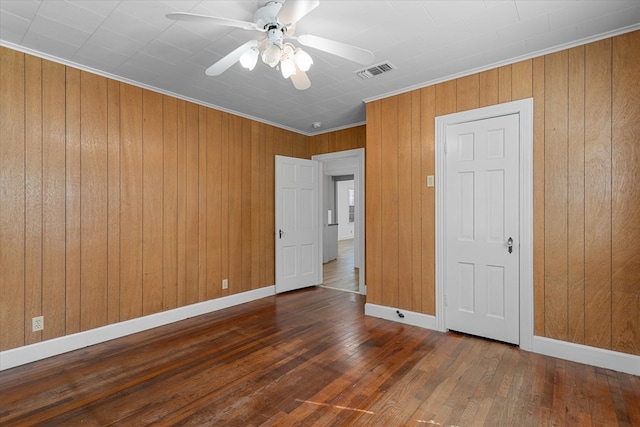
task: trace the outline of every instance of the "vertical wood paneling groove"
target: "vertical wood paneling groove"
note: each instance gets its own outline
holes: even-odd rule
[[[108,206],[107,210],[108,220],[108,235],[107,239],[108,253],[108,263],[107,278],[108,282],[107,323],[111,324],[119,321],[120,315],[119,299],[120,289],[120,190],[120,98],[119,94],[120,88],[119,83],[113,80],[108,80],[108,102],[107,111],[108,119],[107,142],[108,146],[107,165]]]
[[[527,60],[512,64],[512,100],[517,100],[529,98],[532,96],[532,60]]]
[[[207,261],[206,279],[207,283],[207,299],[218,298],[221,294],[221,252],[222,248],[221,233],[221,180],[221,152],[219,143],[221,132],[221,112],[208,108],[207,115],[207,188],[206,225]]]
[[[257,122],[251,122],[251,136],[250,145],[251,159],[249,175],[250,177],[250,191],[249,195],[250,211],[251,248],[250,257],[250,271],[251,275],[250,280],[249,289],[257,289],[260,285],[261,244],[260,237],[262,233],[260,209],[258,207],[262,206],[260,179],[262,172],[260,166],[261,162],[259,145],[260,143],[261,125]]]
[[[499,103],[503,103],[508,102],[512,100],[512,65],[507,65],[498,68],[498,77],[499,93],[498,97]]]
[[[92,329],[107,324],[107,260],[108,219],[107,214],[107,155],[108,151],[107,140],[107,79],[85,72],[81,72],[80,113],[81,136],[80,189],[80,220],[81,232],[80,247],[81,251],[80,286],[80,330]]]
[[[587,345],[604,348],[611,348],[611,231],[611,51],[611,38],[585,45],[585,226],[585,230],[590,230],[585,235],[585,341]]]
[[[162,306],[164,310],[175,308],[177,304],[178,274],[177,262],[178,250],[178,147],[178,130],[177,126],[178,116],[176,99],[164,95],[163,100],[163,244],[162,281],[163,285],[162,300]]]
[[[229,229],[230,225],[229,218],[229,165],[230,161],[229,154],[229,114],[223,112],[221,115],[220,125],[221,129],[220,137],[221,177],[220,188],[221,186],[221,206],[220,210],[221,218],[221,232],[220,236],[221,244],[221,279],[229,279],[229,269],[230,265],[229,258]],[[221,290],[221,295],[229,295],[229,289]]]
[[[30,344],[40,341],[42,337],[42,331],[32,332],[31,318],[42,314],[42,278],[43,240],[42,235],[43,205],[42,176],[43,168],[42,133],[43,129],[42,122],[42,60],[31,56],[25,56],[25,123],[30,123],[25,128],[25,258],[25,309],[24,328],[25,344]]]
[[[584,236],[585,232],[584,221],[584,89],[584,46],[579,46],[568,51],[569,90],[568,133],[568,213],[568,264],[567,268],[568,282],[568,305],[567,310],[568,326],[568,339],[572,342],[584,344]]]
[[[266,176],[267,176],[267,164],[273,157],[268,154],[266,132],[268,126],[264,124],[260,126],[259,132],[258,151],[257,155],[259,160],[258,190],[260,199],[259,204],[262,208],[258,213],[261,217],[260,225],[261,229],[259,236],[260,240],[259,255],[259,261],[258,270],[259,274],[257,286],[261,286],[271,284],[267,275],[267,255],[270,251],[268,244],[269,240],[269,233],[273,226],[269,226],[269,217],[266,213],[268,204],[267,199],[268,192]]]
[[[143,314],[148,315],[161,311],[163,307],[163,292],[162,288],[163,276],[162,266],[163,252],[163,144],[163,108],[162,95],[146,90],[144,90],[142,98],[143,103],[142,108],[143,112],[142,121],[143,130],[142,134],[143,188],[142,198],[143,210],[142,234],[143,244],[142,250],[143,262],[143,279],[142,283],[143,293],[142,300]]]
[[[480,83],[478,74],[474,74],[457,79],[457,86],[456,103],[457,111],[463,111],[478,108],[480,101]]]
[[[435,85],[435,116],[439,116],[449,114],[455,112],[457,108],[457,82],[453,80],[451,81],[445,82]]]
[[[381,183],[381,222],[383,226],[382,265],[381,279],[385,285],[385,293],[384,298],[385,304],[394,307],[398,307],[399,297],[399,218],[398,199],[399,195],[398,186],[398,147],[397,143],[398,135],[398,97],[392,97],[382,100],[381,131],[381,140],[383,141],[381,149],[381,172],[384,177]],[[394,141],[394,144],[384,143],[386,141]]]
[[[198,123],[199,127],[198,170],[198,226],[199,224],[198,233],[199,244],[198,253],[199,258],[198,279],[198,301],[202,302],[207,300],[207,211],[207,175],[208,171],[207,166],[208,155],[207,132],[208,128],[207,123],[207,107],[199,106],[198,110],[199,114]]]
[[[199,146],[198,105],[186,103],[186,134],[185,147],[186,151],[185,160],[186,175],[185,190],[186,194],[185,231],[185,304],[191,304],[198,302],[199,294],[199,253],[199,194],[198,190],[199,180],[199,173],[198,169],[199,163]]]
[[[638,223],[640,216],[640,117],[640,62],[637,55],[640,50],[640,31],[616,37],[613,41],[612,81],[616,83],[613,87],[612,98],[612,273],[612,323],[613,335],[612,350],[640,355],[640,229]]]
[[[268,249],[265,258],[265,277],[263,283],[270,284],[275,284],[275,184],[275,148],[273,135],[274,131],[274,127],[268,126],[265,133],[265,201],[265,217],[266,225],[265,236],[266,240],[265,244]]]
[[[479,73],[479,106],[482,107],[497,104],[499,92],[498,85],[498,69],[492,69]]]
[[[25,204],[25,82],[25,55],[12,50],[0,47],[0,66],[2,70],[0,74],[0,110],[0,123],[3,134],[0,143],[0,187],[3,191],[0,206],[0,269],[3,273],[3,284],[0,289],[0,349],[7,349],[25,345],[24,329],[25,313],[24,309],[25,297],[25,254],[24,250],[25,242],[24,226]]]
[[[545,64],[545,216],[545,294],[545,336],[566,341],[567,333],[567,308],[568,304],[567,269],[568,245],[567,227],[568,181],[567,173],[568,157],[568,58],[567,51],[562,51],[547,56]]]
[[[533,170],[533,257],[534,303],[534,335],[544,336],[545,308],[545,284],[544,280],[545,250],[545,143],[544,137],[545,133],[545,57],[533,58],[533,79],[532,86],[534,101],[534,119]]]
[[[42,188],[44,196],[43,201],[43,256],[42,275],[47,281],[43,281],[42,300],[42,313],[45,317],[45,328],[42,334],[44,339],[65,335],[66,253],[66,191],[66,152],[65,139],[66,135],[65,102],[65,67],[48,61],[43,61],[42,67],[43,75],[43,129],[48,129],[43,134],[43,183]]]
[[[422,299],[422,309],[425,314],[435,315],[435,188],[427,188],[423,186],[422,207],[422,278],[423,282]],[[422,118],[421,125],[422,148],[421,146],[422,179],[426,180],[427,175],[435,175],[435,131],[436,91],[434,85],[420,90],[420,109]]]
[[[411,265],[412,297],[411,310],[417,312],[423,312],[422,300],[423,296],[423,289],[427,286],[423,283],[422,270],[423,260],[425,255],[422,251],[423,230],[422,226],[423,208],[422,201],[426,186],[426,175],[423,167],[422,146],[422,113],[421,109],[422,91],[412,91],[411,96],[411,151],[410,155],[411,169],[411,214],[410,225],[411,247],[409,253],[411,257]]]
[[[236,293],[241,291],[242,269],[242,200],[241,194],[242,188],[242,122],[240,117],[229,115],[229,142],[228,146],[229,152],[229,177],[228,182],[229,186],[228,197],[229,230],[228,234],[229,246],[229,293]]]
[[[80,332],[81,300],[81,223],[80,219],[81,209],[81,162],[80,95],[81,91],[80,80],[80,71],[66,67],[65,101],[66,121],[65,125],[66,133],[66,183],[65,187],[66,201],[66,278],[65,301],[58,301],[55,306],[50,307],[51,311],[45,314],[46,318],[57,322],[61,320],[60,316],[66,316],[65,325],[56,325],[48,321],[43,334],[45,339],[72,333]]]
[[[365,151],[366,163],[365,173],[366,175],[365,222],[366,236],[365,240],[366,256],[365,262],[366,266],[365,272],[367,287],[367,300],[374,304],[383,304],[383,299],[382,269],[382,225],[381,210],[382,206],[381,195],[381,148],[382,144],[381,137],[381,130],[382,122],[381,118],[382,108],[381,101],[374,101],[366,105],[368,124],[366,130],[367,146]]]
[[[186,260],[187,256],[186,245],[187,247],[186,239],[187,209],[186,210],[187,195],[186,178],[187,174],[186,153],[186,129],[187,125],[186,118],[186,102],[178,99],[177,108],[177,262],[177,278],[176,305],[179,307],[186,305]]]
[[[251,207],[252,177],[251,167],[252,163],[252,154],[251,145],[252,129],[249,121],[243,118],[241,121],[242,134],[241,147],[242,169],[240,186],[241,206],[240,204],[241,216],[241,244],[240,248],[241,268],[241,285],[240,290],[244,292],[251,289],[252,235]],[[293,140],[289,144],[293,146]]]
[[[412,184],[412,156],[411,149],[412,127],[412,99],[411,92],[398,96],[397,120],[398,124],[398,156],[397,161],[399,165],[405,165],[405,167],[398,167],[397,187],[398,201],[397,205],[398,211],[398,307],[409,310],[413,310],[413,287],[418,285],[412,281],[413,259],[410,255],[412,250],[412,193],[417,190]]]
[[[143,124],[143,95],[141,89],[122,83],[121,88],[121,111],[120,115],[121,133],[121,192],[120,197],[121,203],[120,270],[121,295],[120,300],[120,320],[124,321],[141,316],[143,311],[143,208]]]

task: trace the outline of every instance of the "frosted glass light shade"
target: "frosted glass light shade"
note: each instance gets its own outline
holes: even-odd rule
[[[295,59],[297,67],[302,71],[306,72],[307,71],[308,71],[313,63],[313,61],[309,54],[302,50],[303,49],[298,49],[298,50],[295,55]]]
[[[296,70],[294,62],[290,59],[289,58],[287,59],[282,61],[280,65],[281,70],[282,74],[285,79],[296,73]]]
[[[263,62],[267,64],[271,67],[275,67],[281,59],[282,54],[281,50],[279,46],[275,44],[271,44],[266,47],[262,54],[262,58]]]
[[[243,53],[239,61],[243,67],[249,70],[253,70],[257,62],[259,55],[257,49],[251,48]]]

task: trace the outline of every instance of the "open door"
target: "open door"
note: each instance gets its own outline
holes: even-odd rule
[[[276,276],[275,291],[279,293],[316,285],[322,283],[322,270],[321,231],[318,215],[320,203],[320,192],[321,164],[313,160],[276,156],[275,161],[275,235]]]

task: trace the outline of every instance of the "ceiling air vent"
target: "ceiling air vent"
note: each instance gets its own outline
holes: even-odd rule
[[[368,79],[376,76],[396,69],[397,68],[388,62],[384,62],[358,71],[356,71],[356,75],[362,79]]]

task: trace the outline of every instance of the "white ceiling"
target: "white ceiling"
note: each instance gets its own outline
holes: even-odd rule
[[[296,24],[295,34],[312,34],[368,49],[376,55],[373,65],[387,60],[398,69],[367,80],[360,79],[354,74],[364,66],[308,47],[314,63],[308,75],[312,83],[310,90],[298,91],[277,71],[259,61],[255,69],[248,72],[237,63],[219,77],[209,77],[204,74],[205,69],[241,44],[257,37],[257,32],[205,23],[177,22],[164,17],[169,12],[191,12],[253,22],[253,13],[267,1],[179,1],[0,0],[0,44],[87,70],[309,135],[361,124],[366,120],[363,100],[370,100],[521,59],[530,57],[608,35],[640,28],[640,0],[578,1],[574,0],[369,1],[322,0],[319,6]],[[322,128],[312,129],[312,122],[322,122]]]

